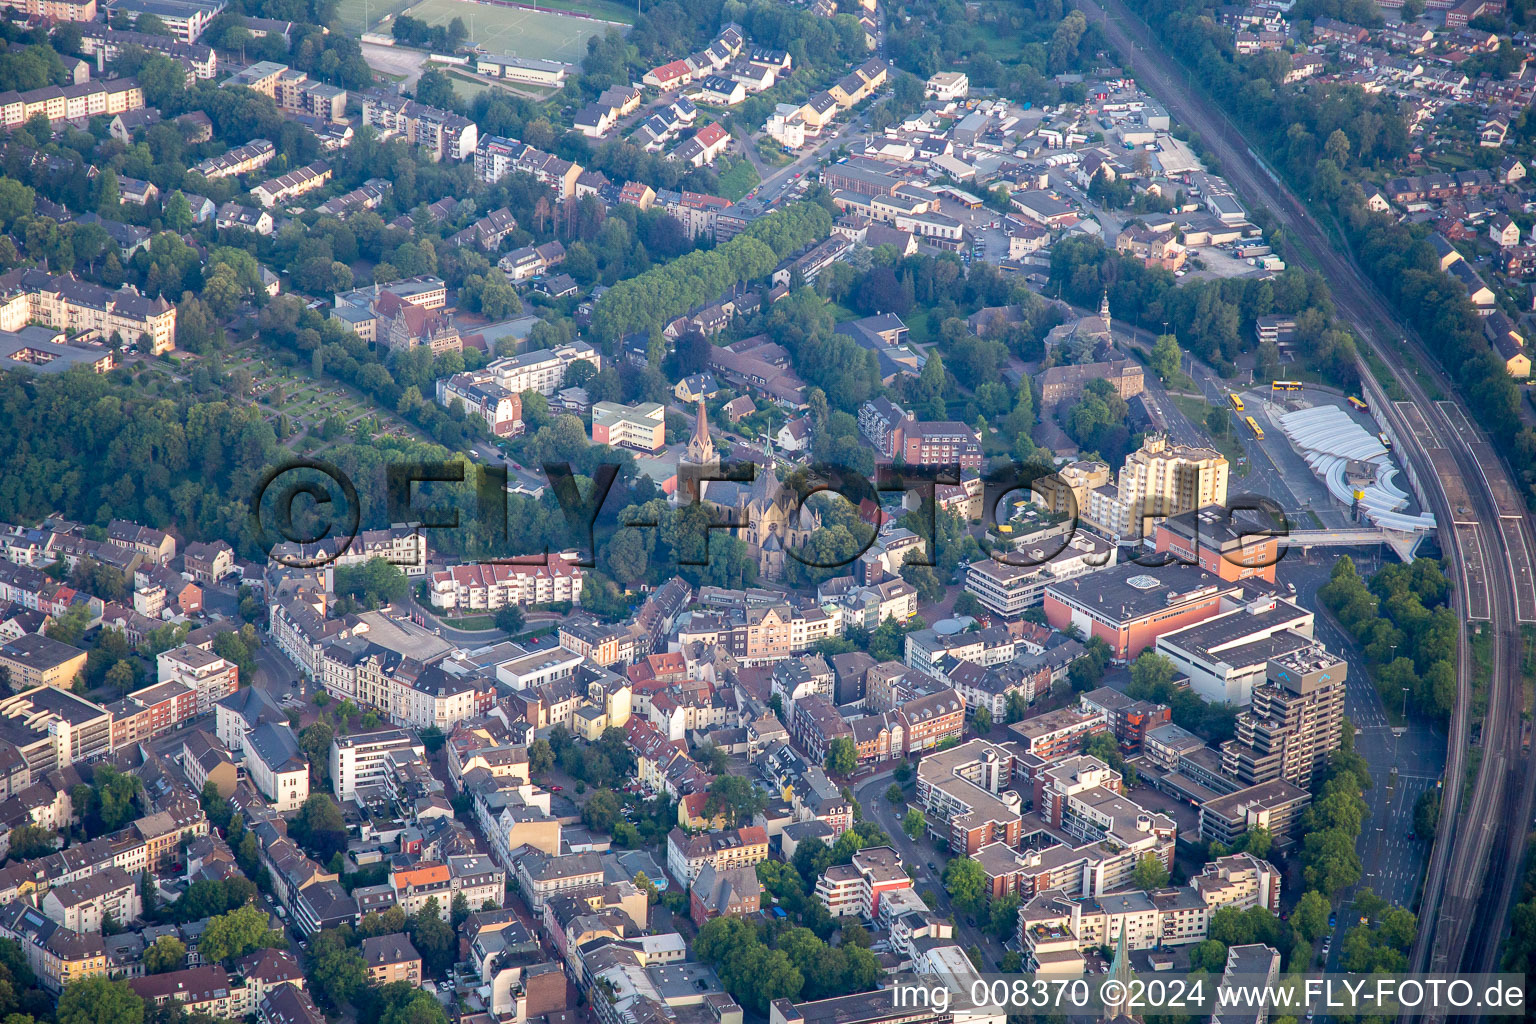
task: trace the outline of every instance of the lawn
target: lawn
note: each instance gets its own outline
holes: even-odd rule
[[[634,21],[636,12],[631,10],[628,5],[608,0],[538,0],[535,6],[586,14],[594,18],[631,25]]]
[[[1227,416],[1227,428],[1219,435],[1210,435],[1205,419],[1214,407],[1202,400],[1191,396],[1169,394],[1173,403],[1196,427],[1210,436],[1215,445],[1228,460],[1230,472],[1237,477],[1246,476],[1250,468],[1243,445],[1235,434],[1236,426],[1231,417]]]
[[[467,0],[423,0],[408,8],[408,14],[432,25],[447,25],[457,16],[469,28],[470,38],[487,52],[575,63],[585,56],[587,40],[595,35],[601,35],[611,26],[601,21],[552,12],[490,5]],[[571,0],[563,6],[573,10],[587,8],[587,3]]]
[[[340,0],[336,15],[347,30],[359,33],[372,30],[384,19],[411,10],[414,0]],[[635,13],[628,5],[610,0],[539,0],[534,6],[583,14],[601,21],[616,22],[627,26],[633,24]],[[418,10],[410,11],[414,16],[425,18],[434,24],[446,24],[455,14],[464,18],[466,25],[471,21],[462,8],[455,11],[440,22]],[[583,38],[583,48],[586,37],[605,27],[589,24],[589,30]],[[576,20],[553,15],[545,15],[566,22]],[[523,11],[519,13],[537,15],[541,12]],[[474,3],[474,6],[486,9],[486,5]]]
[[[489,615],[456,618],[440,617],[438,621],[451,628],[466,631],[487,631],[495,628],[494,617]]]
[[[734,163],[729,165],[720,172],[718,180],[718,191],[721,196],[734,202],[739,202],[754,188],[760,183],[760,178],[752,162],[744,156]]]
[[[339,0],[337,11],[337,18],[346,29],[360,34],[373,28],[385,17],[399,14],[410,6],[412,0]]]

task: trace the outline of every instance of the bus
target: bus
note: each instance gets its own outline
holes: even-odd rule
[[[1264,436],[1263,430],[1252,416],[1248,416],[1245,421],[1257,439],[1262,440]]]
[[[1361,399],[1352,396],[1347,399],[1351,407],[1361,412],[1369,412],[1369,408],[1366,402]]]
[[[1296,381],[1272,381],[1272,391],[1298,391],[1302,390],[1303,386],[1302,382]]]
[[[1391,439],[1383,432],[1378,434],[1378,439],[1382,446],[1388,450],[1392,450],[1393,446]]]
[[[1237,413],[1243,413],[1245,410],[1244,404],[1240,396],[1235,393],[1229,393],[1229,398],[1232,406]]]

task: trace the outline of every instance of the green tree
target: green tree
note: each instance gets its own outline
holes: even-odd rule
[[[329,778],[330,748],[335,736],[335,730],[326,718],[322,717],[299,732],[297,739],[298,746],[305,755],[310,764],[311,796],[317,795],[316,791],[320,791],[328,788]]]
[[[589,827],[600,832],[610,832],[621,816],[622,806],[616,794],[610,789],[600,788],[589,797],[582,809],[582,820]]]
[[[422,957],[424,970],[435,977],[441,977],[446,970],[451,967],[456,957],[456,940],[452,929],[443,918],[437,899],[433,897],[413,916],[407,929],[413,943]]]
[[[450,925],[456,933],[471,913],[467,898],[463,893],[459,892],[454,895],[450,908]]]
[[[269,928],[266,914],[255,905],[247,904],[222,915],[211,917],[198,943],[198,952],[205,961],[214,962],[227,961],[263,947],[284,948],[287,944],[282,932]]]
[[[916,808],[911,808],[902,819],[902,829],[914,842],[926,831],[926,820],[923,810]]]
[[[1314,943],[1328,933],[1328,920],[1331,910],[1327,897],[1314,889],[1303,893],[1292,912],[1291,923],[1307,942]]]
[[[894,805],[899,805],[905,800],[904,792],[900,784],[896,783],[892,783],[885,792],[885,796],[888,802]]]
[[[339,807],[328,792],[311,792],[300,809],[300,813],[290,826],[290,835],[319,862],[326,863],[334,855],[345,850],[347,840],[346,825]]]
[[[154,14],[146,13],[137,16],[132,24],[135,31],[151,35],[172,36],[172,32],[162,19]]]
[[[341,929],[324,929],[311,939],[307,967],[312,989],[325,1003],[338,1010],[348,1003],[353,1002],[368,983],[367,966],[361,954],[347,942],[347,937]],[[376,913],[368,917],[379,918]]]
[[[49,625],[45,632],[48,638],[72,646],[78,646],[90,622],[92,613],[89,606],[83,603],[72,605]]]
[[[1134,887],[1144,890],[1160,889],[1167,885],[1170,877],[1169,871],[1160,858],[1155,853],[1147,853],[1138,859],[1133,870],[1132,880]]]
[[[1427,841],[1434,839],[1437,833],[1441,807],[1441,795],[1439,789],[1425,791],[1416,801],[1414,808],[1414,834],[1419,838]]]
[[[404,572],[379,556],[356,566],[335,569],[335,589],[338,594],[344,594],[360,599],[371,608],[404,600],[410,590]]]
[[[1018,895],[1012,894],[993,899],[989,912],[989,930],[994,937],[1005,942],[1014,937],[1018,927],[1018,912],[1022,901]]]
[[[165,204],[162,213],[162,217],[168,229],[181,233],[188,231],[193,225],[193,215],[189,201],[181,190],[177,189],[172,191]]]
[[[57,1024],[144,1024],[144,1002],[128,985],[126,981],[109,979],[103,974],[69,983],[61,992],[55,1017]]]
[[[1171,380],[1179,371],[1181,360],[1181,351],[1174,335],[1164,334],[1156,339],[1149,358],[1149,365],[1160,378],[1165,381]]]
[[[441,1004],[429,993],[406,982],[394,982],[379,989],[373,1002],[378,1007],[372,1016],[382,1024],[447,1024],[446,1014]]]
[[[52,852],[56,849],[58,834],[52,830],[33,825],[23,825],[12,830],[9,837],[9,859],[14,861],[34,859]]]
[[[525,628],[525,618],[521,609],[514,605],[508,605],[498,610],[495,615],[494,620],[497,629],[512,634],[520,633]]]
[[[1225,435],[1229,419],[1226,409],[1212,407],[1205,417],[1205,424],[1207,431],[1213,435]]]
[[[710,784],[704,811],[705,817],[710,818],[723,813],[728,827],[733,827],[738,823],[750,823],[754,815],[766,805],[765,795],[748,779],[742,776],[727,775],[716,777]]]
[[[180,969],[185,966],[187,949],[182,941],[170,935],[162,935],[156,939],[154,943],[146,949],[143,955],[143,961],[146,972],[152,974],[162,973]]]
[[[540,775],[549,772],[554,766],[554,756],[549,740],[542,738],[534,740],[528,749],[530,772]]]
[[[985,736],[990,732],[993,724],[991,711],[983,706],[978,706],[973,715],[973,725],[978,735]]]
[[[963,857],[954,857],[947,862],[943,875],[943,882],[956,908],[966,913],[976,913],[984,905],[986,897],[986,875],[980,864],[973,860]]]
[[[233,809],[228,800],[220,795],[217,784],[210,780],[205,783],[200,796],[200,804],[210,823],[222,830],[228,830]]]
[[[824,763],[825,770],[831,775],[842,778],[849,778],[857,768],[857,746],[850,737],[837,737],[829,744]]]

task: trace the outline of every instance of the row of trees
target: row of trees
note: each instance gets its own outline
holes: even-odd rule
[[[1366,586],[1350,558],[1343,557],[1334,565],[1329,582],[1318,592],[1322,601],[1360,645],[1367,659],[1372,678],[1384,702],[1392,707],[1405,698],[1418,713],[1444,721],[1449,718],[1457,693],[1455,665],[1459,631],[1457,616],[1448,606],[1450,585],[1438,560],[1417,557],[1412,564],[1384,566]]]
[[[766,276],[782,258],[829,233],[832,219],[819,205],[797,202],[753,223],[739,235],[710,252],[693,252],[668,264],[616,284],[604,294],[593,311],[592,334],[611,343],[625,333],[649,329],[655,344],[661,344],[661,329],[667,321],[717,297],[735,285]],[[660,363],[660,352],[651,362]]]

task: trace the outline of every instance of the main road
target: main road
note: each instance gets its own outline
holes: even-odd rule
[[[1440,832],[1426,881],[1412,963],[1416,970],[1487,969],[1494,960],[1521,859],[1525,822],[1530,820],[1535,775],[1521,760],[1522,689],[1515,677],[1522,660],[1519,621],[1536,608],[1536,597],[1530,596],[1530,523],[1507,472],[1484,435],[1472,427],[1460,400],[1433,401],[1412,373],[1397,378],[1411,402],[1391,402],[1362,361],[1361,379],[1389,434],[1398,439],[1409,468],[1438,517],[1443,549],[1461,571],[1472,561],[1485,568],[1469,592],[1466,577],[1454,595],[1463,618],[1482,617],[1492,632],[1486,709],[1479,736],[1481,754],[1464,819],[1459,819],[1472,723],[1473,661],[1465,627],[1460,638],[1457,705],[1452,718]],[[1454,396],[1456,391],[1413,331],[1375,291],[1347,251],[1341,251],[1299,201],[1259,159],[1240,132],[1206,97],[1197,94],[1148,26],[1120,0],[1075,0],[1075,5],[1117,49],[1142,84],[1164,101],[1176,118],[1198,132],[1232,186],[1251,203],[1262,203],[1328,280],[1338,311],[1388,367],[1401,359],[1385,343],[1394,336],[1416,351],[1420,364],[1442,393]]]

